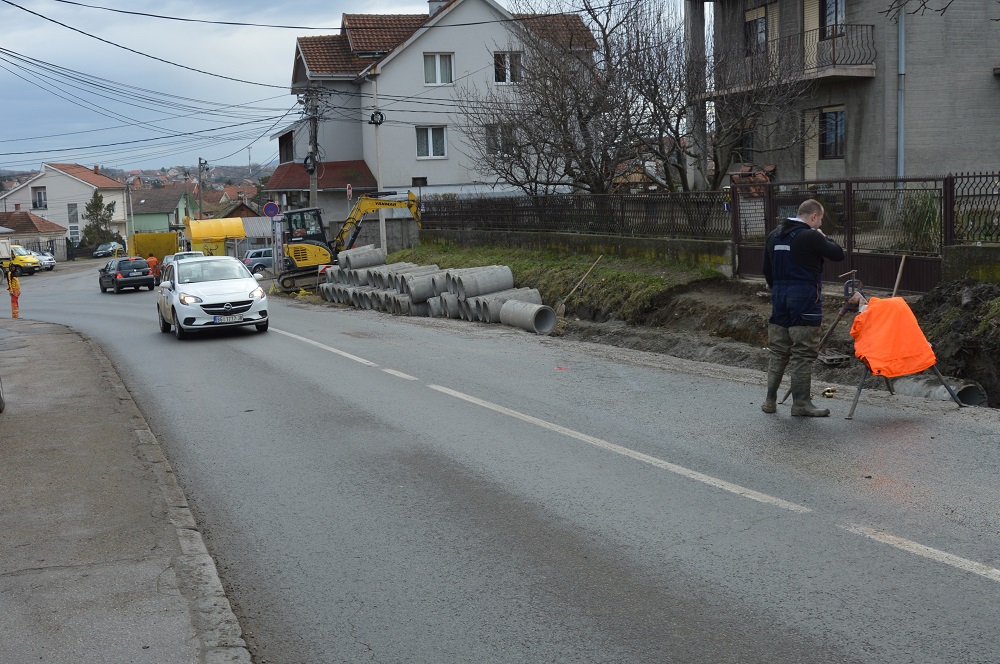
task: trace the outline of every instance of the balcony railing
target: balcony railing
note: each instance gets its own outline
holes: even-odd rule
[[[738,91],[763,85],[773,85],[804,78],[873,76],[876,53],[874,38],[874,26],[838,24],[788,36],[767,42],[766,48],[751,54],[739,53],[721,54],[717,59],[715,74],[716,94]]]

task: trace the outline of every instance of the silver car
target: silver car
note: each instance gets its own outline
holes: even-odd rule
[[[177,339],[184,339],[192,332],[205,329],[253,325],[258,332],[266,332],[269,324],[268,299],[260,282],[264,279],[263,275],[253,275],[237,258],[225,256],[194,256],[167,263],[162,272],[157,301],[157,312],[160,330],[165,333],[173,330]]]
[[[31,251],[31,254],[35,256],[39,261],[43,269],[47,271],[52,271],[56,265],[56,261],[52,254],[48,252]]]

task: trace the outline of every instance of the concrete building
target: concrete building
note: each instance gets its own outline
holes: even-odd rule
[[[800,104],[802,142],[782,155],[764,152],[779,137],[752,136],[751,156],[742,161],[777,165],[775,180],[784,181],[870,177],[928,176],[977,171],[1000,171],[1000,153],[997,149],[1000,96],[1000,5],[982,0],[951,2],[945,12],[900,13],[898,21],[888,18],[889,0],[722,0],[684,0],[689,35],[697,34],[707,5],[713,7],[713,45],[718,54],[733,46],[749,65],[751,60],[793,65],[797,75],[812,82]],[[738,85],[716,90],[716,94],[739,94]]]

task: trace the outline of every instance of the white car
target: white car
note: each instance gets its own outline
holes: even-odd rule
[[[195,331],[215,328],[254,325],[258,332],[267,332],[269,322],[267,296],[259,282],[264,279],[263,275],[253,275],[242,262],[230,256],[196,256],[169,263],[163,268],[157,301],[157,312],[161,332],[168,333],[173,328],[176,338],[183,339]]]

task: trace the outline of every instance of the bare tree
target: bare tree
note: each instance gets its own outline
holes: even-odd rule
[[[730,164],[780,154],[800,144],[807,134],[801,128],[799,105],[809,91],[809,83],[802,77],[804,65],[800,52],[777,41],[744,44],[742,25],[735,41],[724,23],[717,26],[715,42],[704,49],[693,42],[702,35],[686,35],[682,19],[670,9],[670,3],[653,2],[638,21],[629,55],[627,86],[636,90],[643,108],[640,138],[645,153],[661,160],[669,187],[684,190],[699,188],[718,189],[725,181]]]
[[[880,13],[885,14],[889,19],[896,20],[901,13],[917,15],[923,15],[929,12],[943,15],[951,6],[956,0],[890,0],[886,9]],[[996,0],[999,5],[1000,0]],[[1000,19],[991,19],[997,21]]]
[[[636,99],[632,90],[621,84],[631,18],[641,1],[596,4],[590,0],[583,0],[581,14],[560,13],[557,7],[520,7],[507,56],[521,60],[516,69],[498,60],[496,67],[504,67],[512,85],[484,89],[469,84],[463,91],[461,102],[471,154],[482,170],[533,194],[547,193],[561,187],[597,194],[610,192],[621,163],[635,156]]]

